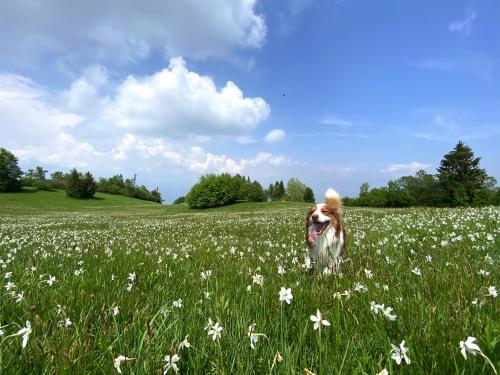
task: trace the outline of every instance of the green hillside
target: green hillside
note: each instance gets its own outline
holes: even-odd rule
[[[203,210],[193,210],[188,208],[187,204],[171,205],[164,205],[156,203],[118,195],[113,195],[102,193],[96,193],[94,199],[84,200],[69,198],[63,190],[41,191],[30,188],[24,188],[22,192],[0,194],[0,214],[30,214],[66,212],[91,212],[123,214],[130,213],[134,214],[171,213],[196,213],[217,211],[226,212],[247,212],[288,208],[307,208],[310,204],[299,202],[243,202],[221,207]]]
[[[145,209],[161,209],[163,205],[156,203],[118,195],[113,195],[101,193],[96,193],[93,199],[83,200],[68,198],[64,190],[42,191],[28,188],[24,188],[21,192],[0,194],[0,212],[5,213],[26,214],[50,212],[70,212],[115,211]]]

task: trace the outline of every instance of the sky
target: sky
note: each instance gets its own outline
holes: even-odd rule
[[[90,170],[96,178],[122,173],[126,178],[137,174],[137,182],[151,188],[158,187],[166,203],[186,194],[202,174],[227,172],[243,174],[267,187],[272,182],[297,177],[313,189],[318,200],[329,186],[345,195],[356,196],[363,181],[374,187],[421,169],[434,173],[444,155],[461,139],[481,158],[481,166],[500,182],[500,2],[496,0],[469,1],[349,0],[174,0],[114,1],[21,0],[0,2],[0,145],[15,154],[23,171],[40,165],[49,171]]]

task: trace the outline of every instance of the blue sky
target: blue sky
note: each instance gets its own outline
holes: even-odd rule
[[[0,3],[0,122],[2,129],[0,144],[18,155],[23,170],[40,164],[51,172],[75,167],[93,172],[95,176],[138,175],[138,182],[152,188],[158,186],[168,202],[185,193],[201,174],[225,172],[245,174],[267,186],[272,181],[296,176],[312,187],[318,198],[330,185],[345,195],[356,195],[361,182],[369,181],[373,187],[422,168],[433,173],[443,155],[461,139],[471,146],[490,175],[500,180],[498,143],[500,134],[500,2],[496,1],[425,1],[245,0],[112,2],[35,1]]]

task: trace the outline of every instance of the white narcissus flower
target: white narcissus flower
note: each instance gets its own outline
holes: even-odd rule
[[[389,373],[387,369],[385,368],[380,372],[375,375],[389,375]]]
[[[287,288],[281,287],[279,294],[279,301],[281,302],[285,302],[288,304],[290,304],[293,297],[291,290],[291,288]]]
[[[188,335],[186,335],[183,341],[180,343],[178,348],[181,349],[185,348],[187,349],[191,347],[191,345],[188,340]]]
[[[394,345],[395,344],[391,344],[392,347],[391,352],[391,358],[395,360],[398,365],[400,365],[403,359],[408,365],[411,363],[410,359],[406,354],[409,350],[409,348],[405,346],[406,344],[404,339],[399,345],[399,347]]]
[[[221,336],[221,333],[220,333],[223,329],[223,327],[219,325],[219,322],[217,322],[209,329],[208,334],[208,335],[212,337],[213,341],[214,341],[218,340]]]
[[[126,361],[130,361],[134,359],[135,358],[129,358],[125,356],[121,355],[120,355],[114,359],[114,366],[117,371],[117,372],[121,374],[122,372],[120,367],[122,362]]]
[[[119,308],[116,306],[115,305],[112,309],[113,313],[113,316],[115,316],[119,314]]]
[[[17,336],[21,336],[22,342],[21,344],[22,348],[25,348],[29,339],[29,337],[32,331],[30,322],[28,321],[26,321],[26,323],[25,327],[21,329],[16,333],[12,335],[6,337],[6,338],[11,337]]]
[[[176,372],[180,371],[179,370],[176,364],[180,359],[180,356],[176,354],[172,355],[174,356],[167,355],[164,357],[164,361],[166,362],[164,366],[164,370],[163,375],[167,374],[170,369],[171,369]]]
[[[253,323],[249,326],[248,330],[248,334],[250,341],[250,347],[253,349],[255,349],[255,344],[257,343],[259,336],[262,336],[268,339],[266,335],[262,333],[256,333],[254,332],[256,324],[254,323]]]
[[[321,313],[318,308],[316,316],[315,315],[311,315],[310,318],[310,320],[314,322],[314,327],[313,325],[314,330],[318,330],[317,329],[321,330],[321,325],[328,326],[330,326],[330,324],[327,320],[323,320],[322,317]]]
[[[477,338],[469,336],[465,342],[464,341],[460,341],[459,343],[459,347],[464,358],[465,359],[467,359],[467,353],[471,354],[474,356],[478,353],[483,357],[492,368],[495,374],[497,374],[497,372],[495,367],[491,361],[481,350],[479,346],[475,343],[476,339]]]
[[[498,294],[495,286],[490,286],[488,289],[489,296],[493,296],[492,297],[496,298]]]
[[[419,268],[417,267],[415,267],[415,268],[411,270],[411,272],[418,276],[421,276],[421,272]]]
[[[47,281],[46,281],[49,286],[51,286],[55,283],[53,282],[56,282],[56,277],[54,276],[49,275],[49,277]]]
[[[462,356],[463,354],[464,359],[467,359],[466,353],[469,353],[475,356],[477,352],[481,352],[481,350],[477,344],[475,344],[476,338],[472,337],[469,336],[465,342],[464,341],[460,341],[459,346],[461,350]]]
[[[368,279],[372,279],[373,278],[373,274],[371,270],[365,268],[364,270],[365,274]]]

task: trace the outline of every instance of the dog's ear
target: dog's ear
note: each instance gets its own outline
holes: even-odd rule
[[[325,194],[325,203],[329,210],[336,211],[336,212],[341,213],[342,209],[342,200],[339,194],[334,190],[330,188],[329,188]]]

